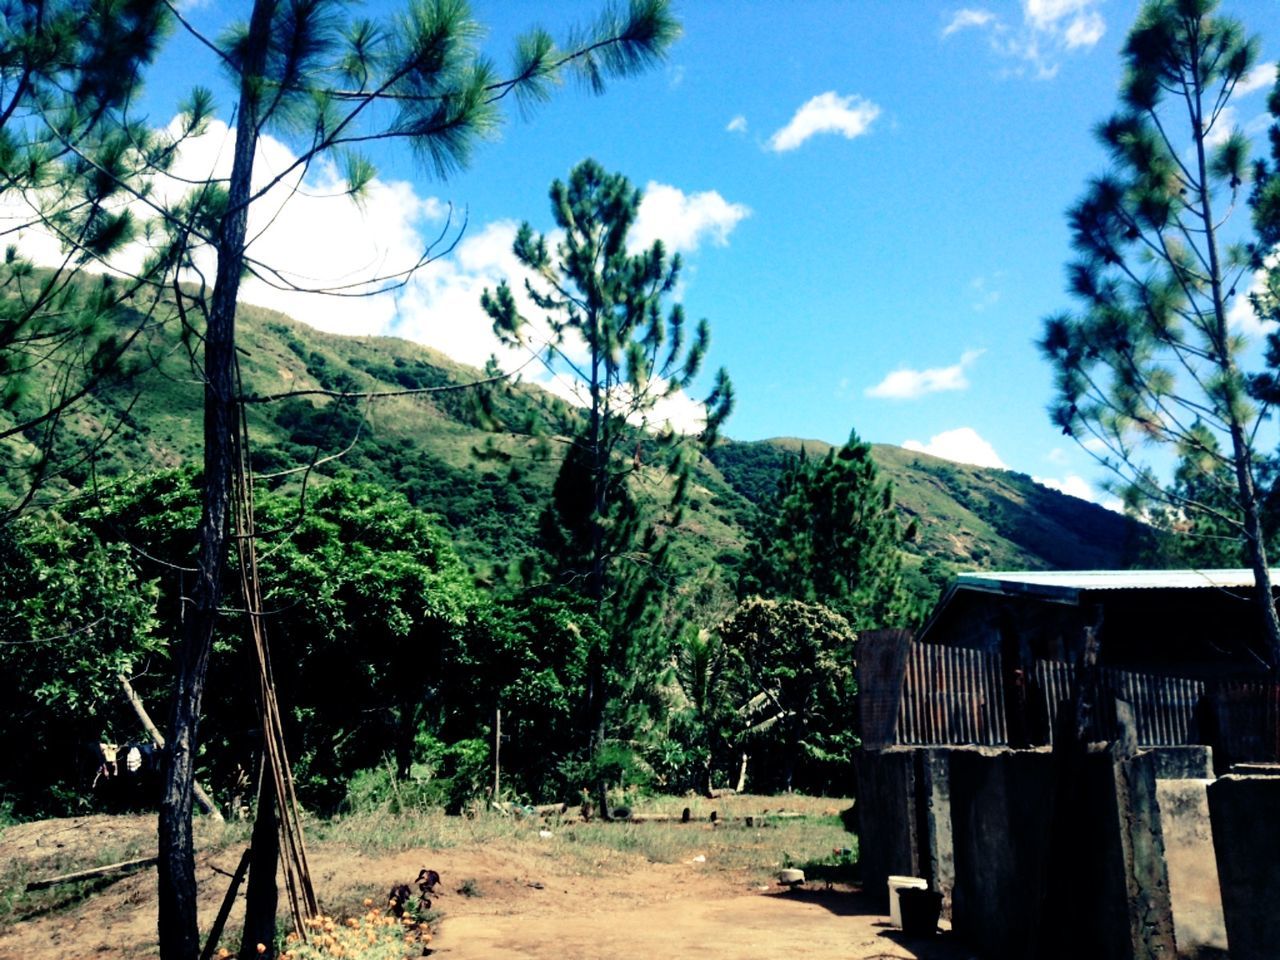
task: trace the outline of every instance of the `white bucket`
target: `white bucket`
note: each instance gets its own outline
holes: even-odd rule
[[[890,919],[893,927],[901,929],[902,924],[900,903],[898,893],[901,888],[928,889],[928,881],[922,878],[903,876],[896,876],[890,875],[888,879],[888,888],[890,908]]]

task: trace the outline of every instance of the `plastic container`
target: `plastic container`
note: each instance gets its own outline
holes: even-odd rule
[[[903,934],[908,937],[932,937],[936,932],[943,901],[943,895],[937,891],[915,888],[900,888],[899,895]]]
[[[899,899],[899,889],[917,889],[926,890],[928,886],[928,881],[922,878],[906,876],[896,876],[890,875],[888,879],[888,886],[891,924],[895,927],[902,928],[902,917]]]

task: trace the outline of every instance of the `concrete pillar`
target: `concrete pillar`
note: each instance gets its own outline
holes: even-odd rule
[[[1196,958],[1227,955],[1227,937],[1210,820],[1207,789],[1213,782],[1210,778],[1158,779],[1156,784],[1176,939],[1180,957]]]
[[[918,839],[919,854],[925,874],[930,879],[933,889],[944,894],[943,909],[944,916],[950,917],[952,897],[955,881],[954,846],[951,800],[950,769],[951,756],[957,751],[946,749],[927,749],[921,751],[918,766],[918,798],[921,835]]]
[[[1118,829],[1122,859],[1129,931],[1130,955],[1134,960],[1169,960],[1177,951],[1156,779],[1157,759],[1150,752],[1115,761],[1113,767],[1118,819]]]
[[[915,749],[891,749],[883,751],[859,751],[855,759],[858,781],[857,813],[859,844],[859,865],[864,889],[882,910],[888,912],[887,878],[891,875],[920,876],[921,859],[917,841],[917,826]]]
[[[1232,960],[1273,960],[1280,955],[1280,769],[1279,765],[1271,771],[1224,775],[1208,787],[1207,794],[1229,952]]]

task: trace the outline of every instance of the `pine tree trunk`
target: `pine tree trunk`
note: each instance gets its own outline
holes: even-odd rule
[[[239,960],[255,960],[260,956],[270,959],[274,956],[274,942],[278,902],[279,826],[274,781],[266,767],[264,759],[251,842],[251,861],[246,894],[246,911]],[[255,951],[259,942],[267,947],[266,952],[260,955]]]
[[[251,19],[241,86],[236,142],[228,193],[228,207],[217,240],[217,271],[205,334],[204,366],[205,380],[203,507],[197,531],[197,573],[191,599],[192,608],[179,650],[158,827],[158,929],[161,960],[194,960],[200,950],[192,826],[192,790],[202,698],[222,590],[221,578],[228,546],[228,520],[235,458],[239,456],[235,371],[235,335],[236,301],[242,266],[252,169],[257,140],[255,95],[250,78],[262,73],[276,0],[256,0]]]

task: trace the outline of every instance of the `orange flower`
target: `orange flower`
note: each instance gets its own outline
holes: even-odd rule
[[[266,944],[261,943],[256,944],[256,952],[260,955],[265,954],[267,950]]]

